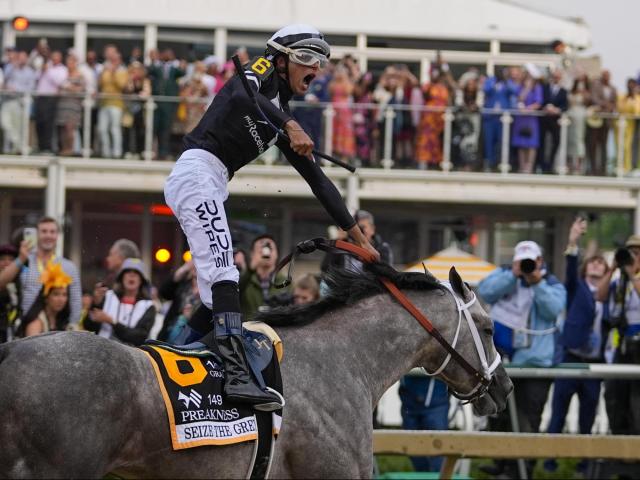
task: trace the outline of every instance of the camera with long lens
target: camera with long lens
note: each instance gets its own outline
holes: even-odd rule
[[[536,268],[536,261],[532,259],[523,259],[520,263],[520,271],[524,274],[531,274]]]
[[[269,241],[265,241],[262,245],[261,250],[261,255],[263,259],[270,259],[271,257],[272,249],[271,245]]]
[[[633,255],[629,249],[625,247],[620,247],[622,248],[617,249],[614,255],[615,261],[618,267],[624,267],[632,265],[634,263],[634,259]]]

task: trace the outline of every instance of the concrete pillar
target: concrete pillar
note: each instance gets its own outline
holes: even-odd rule
[[[82,202],[79,200],[74,200],[71,207],[71,245],[69,257],[79,270],[81,270],[82,264],[82,220],[83,215],[82,210]]]
[[[359,178],[357,174],[352,174],[347,177],[346,194],[346,205],[349,211],[353,213],[360,208],[359,197]]]
[[[56,255],[62,255],[64,244],[64,235],[65,203],[66,199],[65,192],[65,167],[60,164],[57,158],[52,158],[47,168],[47,185],[45,193],[45,214],[55,219],[61,226],[57,244]]]
[[[2,35],[2,48],[5,49],[8,47],[15,47],[16,43],[16,33],[12,25],[11,20],[3,22]]]
[[[78,58],[80,62],[84,61],[86,57],[87,43],[87,22],[76,22],[74,25],[74,49]]]
[[[215,28],[214,37],[214,53],[218,58],[220,62],[225,62],[227,58],[227,54],[228,34],[227,29],[222,27]]]
[[[366,53],[367,47],[367,35],[362,33],[357,35],[356,44],[357,56],[361,71],[365,73],[368,69],[368,57]]]
[[[7,243],[10,241],[11,229],[11,212],[12,198],[11,194],[5,193],[0,198],[0,243]]]
[[[473,232],[477,237],[477,242],[473,249],[473,254],[480,258],[489,261],[490,255],[490,232],[488,226],[488,220],[486,216],[482,215],[477,215],[472,219],[473,228]]]
[[[145,62],[149,61],[148,55],[149,51],[157,48],[158,32],[158,28],[156,24],[146,24],[144,34],[144,48]]]
[[[426,83],[430,81],[430,68],[431,62],[430,60],[426,58],[422,58],[420,62],[420,76],[419,80],[421,85]]]
[[[151,281],[153,255],[152,248],[153,248],[152,241],[152,217],[150,204],[146,203],[145,202],[142,217],[142,229],[140,250],[143,263],[147,266],[149,278]]]

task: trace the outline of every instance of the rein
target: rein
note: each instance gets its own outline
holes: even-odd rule
[[[454,348],[440,333],[430,321],[390,279],[378,275],[378,278],[389,292],[420,324],[449,354],[465,371],[477,379],[479,385],[468,394],[460,394],[452,392],[457,398],[470,401],[482,395],[486,390],[491,382],[491,372],[482,372],[473,366],[463,357]],[[300,254],[307,254],[319,250],[327,252],[346,252],[356,257],[365,263],[371,263],[375,260],[373,254],[363,248],[351,243],[341,240],[328,240],[324,238],[313,238],[299,243],[293,252],[282,259],[278,264],[273,278],[280,271],[289,263],[287,277],[282,283],[274,283],[275,288],[283,288],[291,284],[293,268],[296,260]],[[449,361],[447,357],[443,366]],[[459,308],[458,299],[456,303]]]

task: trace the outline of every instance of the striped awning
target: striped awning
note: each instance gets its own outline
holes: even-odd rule
[[[410,272],[423,272],[424,268],[423,263],[430,272],[438,279],[444,281],[448,281],[450,268],[454,266],[464,281],[473,286],[477,284],[491,272],[498,267],[473,255],[463,251],[456,247],[452,246],[439,252],[432,256],[424,259],[409,266],[404,270]]]

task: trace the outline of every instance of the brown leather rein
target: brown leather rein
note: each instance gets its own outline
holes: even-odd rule
[[[459,398],[470,401],[482,395],[486,390],[491,382],[491,377],[488,377],[462,357],[440,333],[430,321],[390,279],[377,275],[379,279],[389,292],[400,304],[403,308],[409,312],[434,339],[438,341],[441,345],[462,368],[477,379],[482,388],[476,390],[469,396],[455,394]],[[313,238],[299,243],[293,252],[282,259],[277,266],[275,273],[281,271],[289,263],[287,278],[280,284],[275,283],[275,274],[274,275],[274,286],[282,289],[291,283],[293,267],[296,259],[301,254],[311,253],[316,250],[321,250],[327,252],[345,252],[354,256],[364,263],[371,263],[375,261],[373,254],[363,248],[351,243],[341,240],[328,240],[324,238]]]

